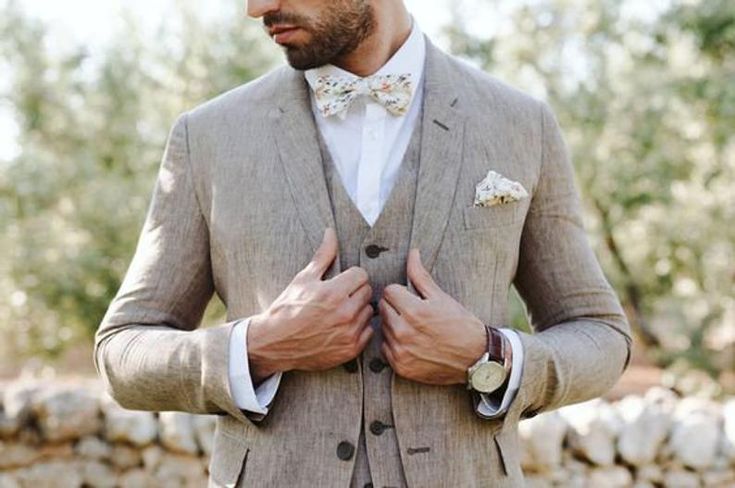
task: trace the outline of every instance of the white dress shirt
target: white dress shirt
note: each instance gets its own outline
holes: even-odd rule
[[[423,71],[425,55],[425,39],[412,15],[412,29],[407,39],[399,49],[375,74],[410,73],[414,88],[409,108],[404,115],[396,116],[387,111],[381,104],[366,96],[358,97],[347,110],[336,116],[325,117],[317,109],[313,90],[310,90],[311,105],[317,125],[328,148],[347,192],[370,226],[376,221],[390,193],[419,115],[423,97]],[[229,347],[229,379],[234,401],[241,409],[265,415],[278,389],[282,373],[275,373],[254,389],[249,370],[247,351],[247,328],[250,320],[245,319],[234,326]],[[513,329],[501,328],[502,332],[509,338],[513,352],[512,369],[507,389],[499,403],[482,394],[477,407],[478,413],[488,418],[504,414],[514,397],[521,382],[523,358],[522,344]],[[317,77],[326,74],[355,77],[355,75],[331,64],[303,72],[307,81],[313,87]]]

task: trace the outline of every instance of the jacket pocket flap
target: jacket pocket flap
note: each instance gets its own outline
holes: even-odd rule
[[[209,472],[210,482],[209,487],[220,487],[231,488],[235,487],[243,471],[249,449],[244,441],[224,433],[221,429],[216,429],[214,434],[212,451],[209,464]]]

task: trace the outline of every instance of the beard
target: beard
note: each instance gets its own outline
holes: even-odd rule
[[[266,27],[275,24],[291,24],[300,27],[311,34],[311,39],[307,42],[302,44],[292,43],[283,44],[287,61],[292,67],[298,70],[307,70],[329,64],[335,60],[352,52],[368,37],[374,32],[376,23],[374,10],[367,0],[339,0],[330,5],[318,19],[312,19],[296,14],[284,13],[280,11],[263,16],[263,22]]]

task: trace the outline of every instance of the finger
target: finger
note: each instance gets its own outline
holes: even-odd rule
[[[393,370],[397,372],[399,367],[398,363],[389,345],[385,342],[383,342],[380,347],[381,353],[390,365]]]
[[[361,353],[369,343],[374,333],[373,327],[368,325],[369,326],[365,327],[359,337],[357,347],[358,351],[356,355],[359,355],[360,351]]]
[[[364,305],[358,314],[354,322],[352,323],[355,328],[355,337],[362,333],[362,330],[367,327],[373,328],[370,325],[370,320],[373,314],[371,305]]]
[[[392,306],[386,300],[381,300],[378,305],[383,318],[382,325],[383,334],[387,341],[393,344],[397,344],[400,343],[400,337],[404,337],[410,327]]]
[[[393,283],[384,288],[382,297],[394,308],[396,312],[400,314],[413,309],[422,305],[422,298],[410,292],[406,286]]]
[[[407,260],[407,273],[408,279],[412,282],[419,293],[425,298],[430,298],[438,295],[442,290],[436,283],[431,275],[421,262],[420,253],[418,248],[410,248]]]
[[[338,243],[336,233],[333,228],[327,227],[324,232],[323,239],[313,256],[311,260],[302,271],[304,274],[313,279],[320,279],[324,273],[329,267],[337,255],[338,249]]]
[[[362,327],[368,326],[370,325],[370,321],[373,315],[373,308],[369,303],[361,310],[357,320],[358,324]]]
[[[353,293],[362,286],[369,281],[369,275],[364,269],[358,266],[352,266],[326,281],[330,283],[330,286],[334,286],[344,291],[348,295]]]
[[[356,313],[367,304],[368,306],[373,294],[371,286],[366,282],[356,290],[347,298],[347,305],[349,309]]]

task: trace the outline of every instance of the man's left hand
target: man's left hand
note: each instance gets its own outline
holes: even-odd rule
[[[407,262],[407,276],[421,296],[413,295],[405,285],[393,284],[386,286],[378,306],[382,319],[383,341],[381,349],[383,355],[397,374],[405,378],[423,383],[444,385],[466,383],[466,370],[483,355],[487,348],[486,330],[482,322],[438,286],[421,262],[418,248],[412,248],[409,252]]]

